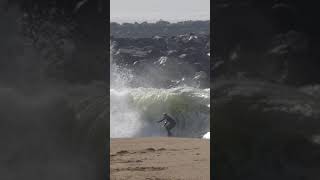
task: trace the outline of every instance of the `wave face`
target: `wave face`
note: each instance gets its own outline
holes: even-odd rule
[[[111,63],[110,70],[111,74],[110,101],[110,138],[125,137],[161,136],[166,136],[166,130],[158,123],[156,121],[161,119],[163,113],[166,113],[173,117],[177,122],[177,126],[172,130],[173,136],[186,137],[197,137],[201,138],[205,133],[209,131],[210,127],[209,120],[210,122],[210,89],[202,89],[185,86],[166,89],[137,87],[139,88],[132,88],[127,85],[130,80],[134,78],[128,69],[121,68],[114,63],[111,56]]]
[[[163,113],[165,112],[172,116],[177,121],[177,125],[172,131],[175,136],[190,137],[199,137],[209,131],[210,96],[209,98],[210,90],[208,89],[200,89],[189,87],[178,87],[176,88],[167,89],[145,88],[135,88],[120,90],[112,89],[110,90],[111,116],[111,137],[124,137],[147,136],[166,136],[166,131],[156,121],[161,119]]]

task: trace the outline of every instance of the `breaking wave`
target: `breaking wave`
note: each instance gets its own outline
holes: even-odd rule
[[[199,137],[209,131],[210,97],[209,98],[210,90],[208,89],[200,89],[189,87],[178,87],[176,88],[167,89],[145,88],[136,88],[119,90],[113,89],[110,90],[111,118],[111,137],[122,137],[145,136],[165,136],[166,132],[156,121],[161,119],[163,112],[167,113],[177,120],[177,124],[173,131],[174,136],[191,137]]]
[[[121,68],[114,63],[111,56],[111,63],[110,70],[111,74],[110,101],[110,138],[123,137],[161,136],[166,136],[166,130],[159,125],[156,121],[161,119],[164,112],[176,119],[177,123],[176,127],[172,130],[173,136],[184,137],[201,137],[210,130],[210,89],[203,89],[185,86],[166,89],[164,88],[146,88],[142,87],[134,88],[127,86],[128,83],[133,77],[128,69]]]

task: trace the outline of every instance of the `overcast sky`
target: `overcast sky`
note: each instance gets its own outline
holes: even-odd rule
[[[184,20],[210,20],[210,0],[110,0],[111,21],[122,22],[132,22],[136,21],[139,22],[146,21],[153,22],[161,19],[174,22]]]

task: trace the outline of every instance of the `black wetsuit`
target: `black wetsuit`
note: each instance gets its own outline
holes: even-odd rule
[[[173,135],[172,134],[170,131],[172,129],[176,126],[176,121],[174,119],[167,115],[164,115],[163,119],[157,122],[161,122],[165,120],[167,121],[165,122],[164,126],[166,129],[169,137]]]

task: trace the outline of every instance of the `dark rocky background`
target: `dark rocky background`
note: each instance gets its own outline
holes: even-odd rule
[[[128,23],[121,24],[111,23],[111,34],[112,54],[115,61],[119,66],[127,68],[131,70],[135,77],[132,82],[132,86],[166,87],[165,88],[181,85],[189,85],[204,88],[209,88],[210,76],[210,21],[188,21],[175,23],[171,23],[163,21],[159,21],[155,23],[136,23],[132,24]]]
[[[62,1],[54,0],[44,1],[36,0],[32,1],[22,0],[10,1],[0,0],[0,116],[1,146],[0,179],[73,179],[82,180],[102,179],[108,169],[103,167],[108,161],[107,157],[108,144],[105,143],[109,128],[107,123],[109,100],[106,93],[109,70],[107,61],[108,53],[107,3],[100,1],[90,0],[79,8],[75,8],[80,1]]]
[[[210,21],[187,21],[172,23],[162,20],[158,21],[154,23],[143,22],[141,23],[124,23],[120,24],[115,22],[110,22],[110,33],[111,37],[128,38],[149,38],[156,35],[161,36],[175,36],[183,34],[191,33],[192,32],[198,34],[210,34]]]
[[[215,32],[214,41],[215,46],[214,50],[216,59],[215,63],[220,64],[215,71],[215,76],[219,76],[225,74],[232,75],[241,74],[247,77],[258,78],[297,86],[306,84],[319,83],[319,57],[318,50],[319,46],[318,37],[319,26],[315,20],[317,16],[317,7],[315,3],[311,2],[306,3],[302,1],[256,1],[244,0],[237,2],[227,1],[217,1],[214,11],[216,21],[215,22],[213,31]]]
[[[320,129],[319,114],[320,110],[319,97],[319,38],[318,32],[319,28],[317,20],[318,14],[318,7],[314,1],[288,1],[284,0],[262,1],[243,0],[239,1],[227,0],[217,0],[212,10],[214,15],[213,24],[213,45],[212,49],[213,65],[211,72],[211,85],[213,106],[212,113],[214,152],[214,164],[216,168],[214,172],[215,179],[233,180],[240,179],[255,180],[259,179],[292,180],[304,179],[309,180],[315,180],[320,178],[318,172],[320,168],[320,150],[319,137]]]

